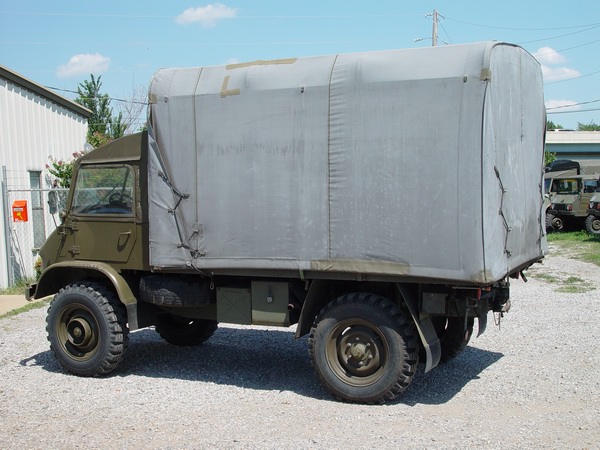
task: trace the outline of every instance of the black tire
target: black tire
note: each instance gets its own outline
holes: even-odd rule
[[[545,218],[546,224],[545,222],[546,227],[546,231],[553,231],[552,222],[555,217],[553,214],[547,213],[546,214]]]
[[[557,231],[561,231],[564,229],[565,223],[564,225],[564,221],[561,217],[553,216],[552,217],[550,224],[552,230]]]
[[[324,307],[316,319],[309,337],[309,354],[317,376],[326,388],[337,398],[343,401],[362,403],[384,403],[392,400],[405,391],[414,377],[418,361],[418,347],[414,325],[397,306],[387,299],[378,295],[367,293],[353,293],[339,297]]]
[[[140,283],[140,300],[162,306],[193,307],[205,306],[211,303],[211,297],[215,291],[210,291],[210,282],[204,279],[192,277],[166,276],[156,275],[149,275],[141,278]]]
[[[464,318],[458,317],[450,317],[436,316],[432,320],[440,341],[441,353],[440,362],[447,362],[455,358],[465,350],[473,333],[474,322],[474,318],[467,319],[467,327],[466,331]]]
[[[48,311],[46,328],[51,349],[64,369],[73,374],[87,377],[104,375],[116,369],[126,353],[129,340],[125,308],[112,291],[99,284],[91,282],[81,282],[77,284],[72,284],[60,290],[53,300]]]
[[[196,346],[201,344],[208,340],[218,328],[217,320],[191,319],[166,313],[162,313],[157,316],[155,327],[158,334],[166,341],[171,344],[181,346]]]
[[[589,233],[596,235],[600,235],[600,216],[588,215],[588,216],[585,221],[586,228]]]

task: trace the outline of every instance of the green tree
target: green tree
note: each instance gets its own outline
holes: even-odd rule
[[[588,124],[585,124],[578,122],[578,131],[600,131],[600,125],[595,123],[596,122],[592,121]]]
[[[547,148],[544,153],[544,164],[546,165],[556,160],[556,153],[549,152],[548,153]],[[546,130],[550,130],[563,129],[563,128],[560,124],[556,124],[552,121],[551,120],[547,120],[546,125]]]
[[[553,121],[547,120],[546,125],[546,130],[563,129],[563,126],[554,123]]]
[[[556,160],[556,153],[550,152],[549,152],[546,150],[544,154],[545,160],[544,164],[547,165],[552,162]]]
[[[92,146],[97,147],[120,137],[124,135],[127,125],[125,124],[121,113],[115,116],[113,114],[113,110],[110,104],[110,97],[106,94],[101,93],[102,82],[100,75],[96,79],[92,73],[90,79],[80,83],[77,90],[78,96],[74,101],[92,111],[92,115],[89,120],[88,127],[87,140]]]

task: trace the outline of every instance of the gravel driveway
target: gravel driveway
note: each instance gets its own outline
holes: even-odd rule
[[[456,359],[424,375],[422,364],[411,386],[400,400],[389,406],[369,406],[339,403],[331,399],[315,378],[308,359],[306,338],[294,342],[292,330],[263,327],[222,326],[208,343],[199,348],[177,348],[164,343],[151,328],[132,333],[127,356],[117,371],[104,379],[79,378],[65,374],[49,352],[45,331],[45,308],[0,320],[0,449],[47,448],[366,448],[600,448],[600,267],[552,255],[529,271],[530,282],[512,282],[512,309],[497,327],[490,318],[487,333],[472,341],[468,349]],[[582,293],[562,293],[575,283],[581,285]]]

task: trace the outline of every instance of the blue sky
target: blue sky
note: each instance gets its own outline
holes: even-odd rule
[[[216,65],[234,62],[400,48],[432,46],[432,13],[435,8],[440,14],[438,45],[455,44],[494,39],[519,44],[538,57],[544,71],[546,104],[550,119],[566,128],[576,128],[578,122],[600,124],[600,0],[561,1],[509,0],[492,2],[448,0],[426,1],[323,1],[225,0],[218,2],[187,0],[155,1],[111,0],[97,1],[75,0],[0,0],[0,64],[60,93],[68,98],[73,98],[78,85],[92,73],[102,76],[103,91],[116,99],[143,98],[152,74],[162,67]],[[115,100],[112,105],[116,110],[126,104]]]

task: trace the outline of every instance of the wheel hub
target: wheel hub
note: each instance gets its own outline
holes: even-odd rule
[[[87,346],[90,342],[93,336],[92,330],[90,325],[84,318],[76,317],[71,319],[67,325],[68,341],[72,344],[79,347],[83,347]]]
[[[371,345],[369,344],[365,344],[361,342],[353,344],[350,344],[350,353],[353,358],[359,360],[364,360],[366,357],[367,348]]]
[[[364,381],[375,373],[380,369],[382,363],[381,358],[382,349],[378,348],[381,344],[379,336],[372,330],[367,327],[361,326],[356,326],[348,329],[341,335],[337,345],[338,351],[338,360],[346,375],[352,377],[365,377]]]

